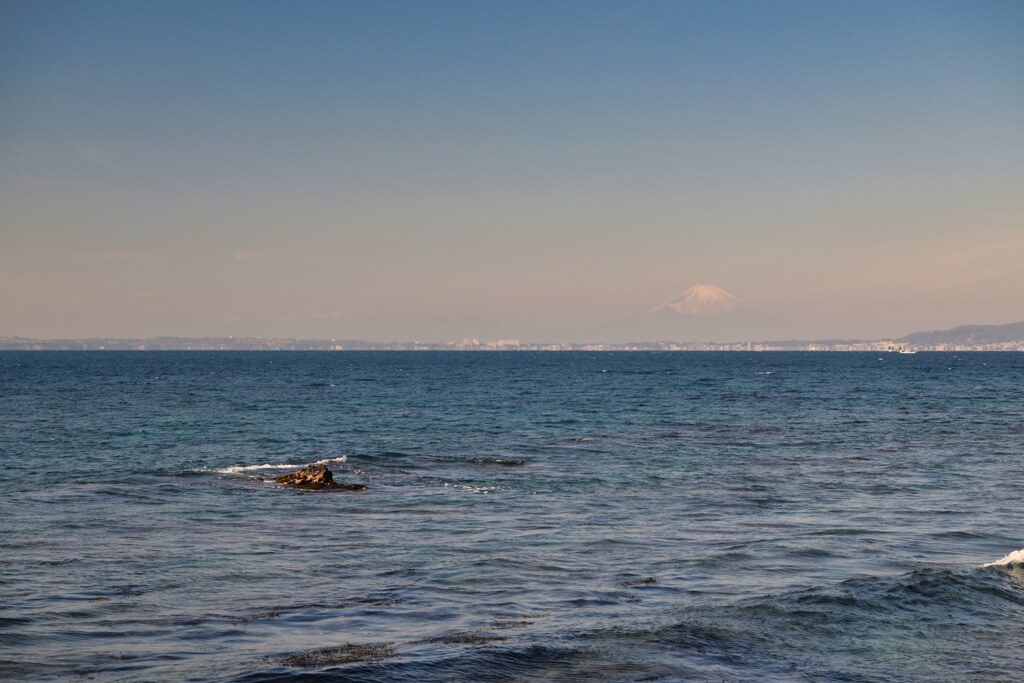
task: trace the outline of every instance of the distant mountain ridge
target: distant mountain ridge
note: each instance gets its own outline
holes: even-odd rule
[[[943,344],[948,345],[975,345],[998,344],[1024,341],[1024,321],[998,325],[963,325],[944,330],[939,330],[913,333],[896,340],[900,343],[927,346]]]

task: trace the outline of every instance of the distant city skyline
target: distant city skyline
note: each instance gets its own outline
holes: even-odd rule
[[[472,338],[442,342],[425,342],[413,340],[380,342],[349,339],[320,339],[229,337],[79,338],[42,340],[22,337],[0,336],[0,351],[32,351],[123,350],[132,351],[177,350],[218,351],[268,350],[279,351],[350,351],[373,350],[422,351],[766,351],[884,351],[906,354],[921,351],[1024,351],[1024,321],[1000,325],[964,325],[945,330],[920,331],[897,338],[870,340],[855,339],[791,340],[749,339],[730,342],[688,341],[677,337],[654,341],[636,340],[624,343],[569,342],[550,340],[543,342],[524,342],[519,339],[484,340]]]
[[[1024,4],[1017,2],[508,2],[14,2],[0,4],[0,336],[46,338],[191,336],[446,341],[465,338],[608,343],[627,341],[641,324],[663,331],[644,316],[698,284],[720,288],[757,313],[735,328],[751,339],[897,338],[914,331],[1024,321]]]

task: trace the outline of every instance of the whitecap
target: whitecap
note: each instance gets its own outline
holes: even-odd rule
[[[347,455],[338,456],[305,463],[269,463],[250,465],[237,464],[219,468],[198,468],[193,471],[208,472],[213,472],[221,474],[239,474],[252,471],[279,469],[297,469],[309,466],[315,464],[325,464],[343,462],[347,462]]]
[[[347,457],[348,456],[344,455],[318,460],[310,464],[326,464],[334,462],[347,462]]]
[[[1012,552],[1003,558],[997,561],[982,565],[985,567],[998,566],[1006,566],[1016,564],[1024,564],[1024,549],[1023,549]]]
[[[484,494],[492,492],[497,492],[502,490],[502,487],[498,486],[479,486],[475,485],[443,482],[442,487],[445,488],[451,488],[471,493],[480,493]]]
[[[279,464],[263,463],[265,464],[247,465],[235,465],[219,468],[200,468],[204,471],[213,472],[224,474],[237,474],[245,472],[269,469],[281,469],[290,468],[292,469],[304,467],[304,464],[289,464],[285,463]]]

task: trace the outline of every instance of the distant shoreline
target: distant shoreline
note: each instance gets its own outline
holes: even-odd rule
[[[635,341],[620,343],[563,342],[553,343],[530,343],[515,339],[483,340],[472,338],[446,342],[397,341],[373,342],[356,339],[308,339],[265,337],[192,337],[162,336],[142,338],[92,337],[84,338],[44,339],[0,335],[0,350],[107,351],[347,351],[623,351],[830,351],[853,352],[901,352],[908,354],[923,351],[1024,351],[1024,321],[998,325],[963,325],[945,330],[912,333],[899,338],[869,340],[859,339],[802,339],[728,342],[666,341]]]
[[[441,353],[458,354],[462,353],[479,354],[504,353],[651,353],[720,353],[724,354],[735,353],[887,353],[887,351],[824,349],[803,349],[799,348],[747,350],[743,349],[681,349],[675,350],[653,349],[602,349],[598,350],[568,349],[522,349],[514,351],[464,350],[450,349],[409,349],[387,348],[347,349],[336,351],[317,349],[66,349],[62,348],[40,349],[0,348],[0,353],[133,353],[141,354],[154,353],[321,353]],[[923,349],[919,353],[1024,353],[1024,348],[1000,349],[978,348],[965,348],[963,349]]]
[[[738,353],[783,352],[892,353],[899,356],[898,349],[904,349],[904,353],[931,352],[1024,352],[1024,341],[987,344],[902,345],[887,341],[875,342],[794,342],[722,343],[669,342],[622,344],[521,344],[515,347],[467,346],[454,344],[375,343],[366,342],[327,345],[303,340],[280,341],[266,340],[261,343],[236,342],[231,344],[220,344],[211,342],[175,343],[168,340],[157,342],[146,340],[20,340],[16,342],[0,338],[0,352],[201,352],[444,352],[448,353],[585,352],[667,352],[671,353],[704,352]]]

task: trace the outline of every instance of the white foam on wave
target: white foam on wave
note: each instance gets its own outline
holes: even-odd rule
[[[282,463],[276,464],[268,463],[252,465],[235,465],[219,468],[197,468],[196,471],[209,472],[213,472],[223,474],[239,474],[251,471],[278,469],[297,469],[316,464],[325,464],[343,462],[347,462],[347,455],[338,456],[305,463]]]
[[[1000,566],[1006,566],[1016,564],[1024,564],[1024,548],[1013,552],[1001,559],[997,561],[989,563],[983,565],[983,567]]]
[[[468,484],[450,483],[446,482],[442,484],[442,488],[453,488],[461,491],[465,491],[471,493],[479,493],[483,494],[500,491],[503,489],[499,486],[480,486]]]

